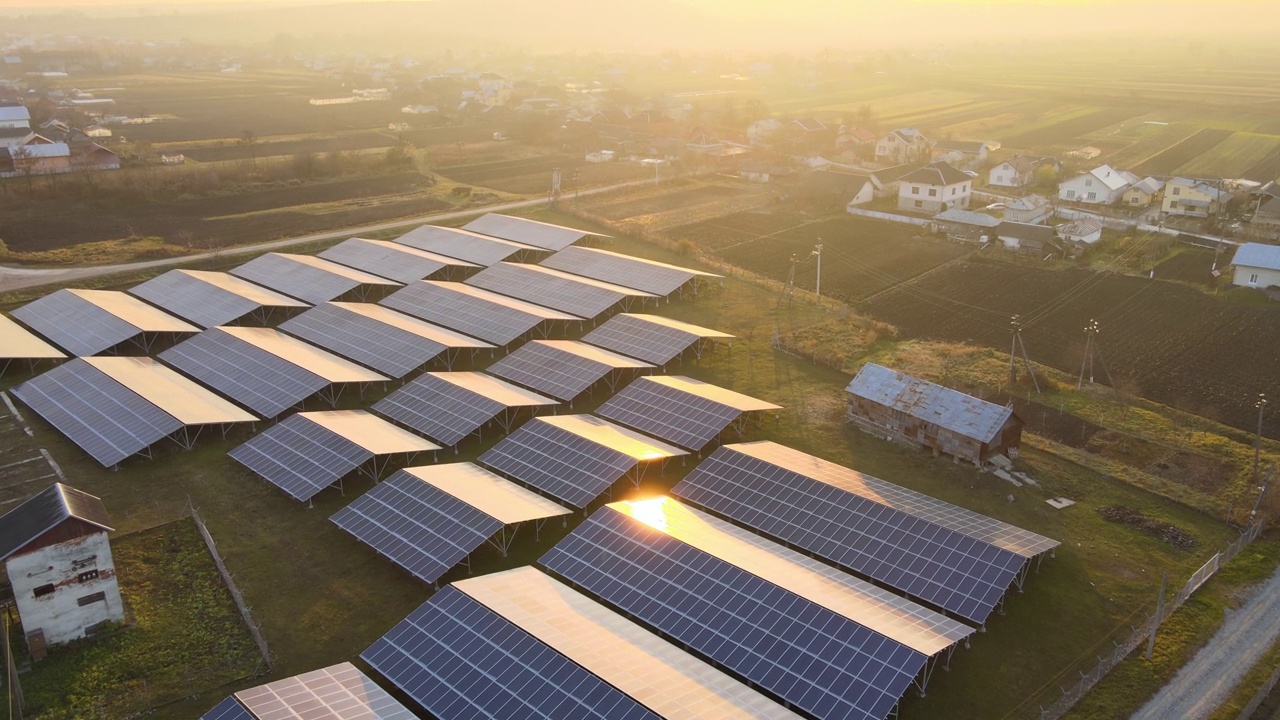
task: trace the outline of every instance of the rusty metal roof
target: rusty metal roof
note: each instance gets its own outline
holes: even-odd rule
[[[985,443],[990,442],[1013,413],[1011,408],[999,405],[872,363],[867,363],[846,388],[847,392],[886,406],[911,416]]]

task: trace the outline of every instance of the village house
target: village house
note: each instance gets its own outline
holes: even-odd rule
[[[1064,240],[1076,243],[1090,245],[1100,241],[1103,224],[1098,219],[1090,217],[1083,217],[1058,227],[1058,235]]]
[[[912,128],[901,128],[890,132],[876,141],[874,159],[881,163],[903,164],[915,162],[928,158],[933,143],[925,136],[917,130]]]
[[[930,230],[935,233],[944,233],[949,240],[956,242],[986,243],[994,234],[994,229],[1000,224],[1000,220],[990,215],[976,211],[954,208],[935,215],[930,224]]]
[[[898,191],[898,209],[934,214],[950,208],[969,208],[973,180],[970,176],[946,163],[937,162],[915,170],[900,179]]]
[[[30,115],[28,109],[20,103],[11,101],[0,102],[0,129],[30,129]]]
[[[45,646],[69,642],[93,634],[106,624],[124,621],[124,611],[109,543],[110,521],[100,499],[57,482],[0,518],[0,557],[4,562],[27,642],[33,656],[43,658]]]
[[[997,226],[994,233],[1006,249],[1032,255],[1041,256],[1047,251],[1055,249],[1052,244],[1056,234],[1053,228],[1045,225],[1030,224],[1004,221]]]
[[[857,126],[852,127],[841,125],[837,133],[836,140],[836,150],[843,152],[852,152],[861,154],[866,150],[873,150],[877,139],[875,133],[865,127]]]
[[[1234,268],[1233,285],[1245,287],[1261,288],[1280,287],[1280,246],[1250,242],[1239,246],[1231,263]]]
[[[775,118],[765,118],[753,122],[748,125],[746,132],[749,144],[754,145],[761,145],[766,144],[770,141],[770,137],[782,128],[782,122]]]
[[[1020,155],[1015,155],[990,168],[988,175],[988,184],[992,186],[1017,188],[1030,186],[1035,180],[1035,174],[1042,167],[1052,167],[1056,173],[1060,167],[1058,161],[1051,157],[1039,157]]]
[[[815,201],[831,207],[854,207],[871,201],[874,197],[874,189],[869,176],[836,166],[827,167],[810,172],[797,189],[797,193],[802,194]]]
[[[1104,164],[1090,171],[1066,180],[1060,184],[1058,196],[1060,200],[1089,204],[1099,204],[1110,205],[1119,201],[1125,190],[1139,181],[1137,177],[1130,172],[1116,170]]]
[[[70,149],[66,143],[56,142],[47,143],[31,143],[24,145],[7,147],[9,175],[35,175],[65,172],[72,168]]]
[[[909,164],[904,164],[880,169],[875,171],[871,174],[871,179],[875,189],[875,197],[891,197],[897,195],[902,177],[915,170],[916,166]]]
[[[867,432],[932,450],[935,455],[945,453],[957,461],[967,461],[981,467],[997,454],[1016,458],[1024,422],[1008,407],[999,405],[868,362],[846,388],[848,420]]]
[[[999,148],[999,143],[993,142],[941,140],[934,142],[931,152],[933,161],[943,161],[967,168],[976,168],[986,161],[991,151]]]
[[[1007,202],[1003,212],[1003,219],[1013,222],[1037,224],[1042,223],[1052,215],[1053,209],[1049,199],[1040,195],[1032,194]]]
[[[1179,177],[1175,177],[1167,182],[1165,186],[1161,211],[1167,214],[1205,218],[1218,212],[1221,201],[1226,195],[1218,188],[1203,181]]]
[[[1142,208],[1150,206],[1158,197],[1164,186],[1164,182],[1149,176],[1129,187],[1122,195],[1122,203],[1125,207],[1136,208]]]
[[[1274,238],[1280,238],[1280,197],[1268,199],[1261,203],[1250,220],[1250,231],[1255,237]]]

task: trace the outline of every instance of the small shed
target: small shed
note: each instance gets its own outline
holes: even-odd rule
[[[26,638],[33,657],[42,658],[47,645],[61,644],[92,635],[107,624],[124,621],[124,611],[108,540],[109,520],[101,499],[60,483],[56,483],[0,517],[0,557],[4,562]]]
[[[1054,249],[1055,230],[1049,226],[1005,221],[997,226],[994,234],[1003,244],[1006,249],[1034,255],[1043,255],[1046,250]]]
[[[847,419],[865,431],[925,448],[982,466],[995,455],[1003,454],[1016,458],[1024,423],[1011,409],[872,363],[867,363],[847,387]]]
[[[1075,220],[1058,228],[1058,233],[1061,238],[1068,241],[1090,245],[1096,243],[1100,240],[1103,226],[1100,220],[1086,216]]]

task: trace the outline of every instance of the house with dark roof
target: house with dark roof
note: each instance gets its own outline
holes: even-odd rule
[[[102,500],[58,482],[0,517],[0,558],[4,561],[25,636],[33,657],[39,659],[47,646],[73,641],[91,635],[112,623],[124,622],[124,612],[107,534],[113,530]]]
[[[1047,250],[1054,250],[1055,230],[1051,226],[1004,221],[997,226],[994,233],[995,237],[1002,242],[1006,249],[1034,255],[1041,255]]]
[[[952,208],[969,208],[973,180],[971,176],[944,162],[935,162],[904,175],[899,182],[898,193],[898,209],[907,211],[922,212],[933,214]]]
[[[998,219],[985,213],[957,208],[953,208],[935,215],[931,221],[930,230],[935,233],[944,233],[948,239],[954,242],[964,242],[985,243],[992,237],[994,229],[1002,222]]]
[[[1269,198],[1263,197],[1254,213],[1250,221],[1250,231],[1255,237],[1272,238],[1280,238],[1280,197]]]
[[[872,363],[866,363],[847,387],[847,420],[867,432],[918,447],[931,449],[935,455],[947,453],[957,461],[964,460],[981,467],[997,454],[1016,457],[1024,422],[1009,408]]]
[[[1070,222],[1057,228],[1058,235],[1064,240],[1080,244],[1090,245],[1100,241],[1103,227],[1102,222],[1096,218],[1085,216]]]

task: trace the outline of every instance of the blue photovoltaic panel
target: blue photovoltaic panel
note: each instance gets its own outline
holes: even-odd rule
[[[598,415],[688,449],[698,451],[716,439],[722,431],[742,414],[738,409],[640,377],[595,411]]]
[[[299,501],[308,501],[322,490],[358,468],[373,457],[373,453],[368,450],[301,415],[295,414],[230,451],[228,455]]]
[[[588,319],[597,317],[630,296],[627,292],[603,287],[569,277],[564,277],[542,272],[535,266],[513,263],[499,263],[483,270],[467,279],[464,283],[491,291]]]
[[[454,587],[446,586],[360,655],[362,659],[435,717],[445,720],[543,719],[548,720],[659,720],[656,716],[634,700],[550,648]]]
[[[625,454],[535,418],[522,426],[478,458],[478,462],[577,508],[583,508],[611,487],[636,465],[637,461]]]
[[[93,356],[133,338],[142,333],[137,327],[67,290],[59,290],[14,310],[10,315],[74,356]]]
[[[532,251],[545,254],[545,250],[465,231],[459,229],[425,225],[395,239],[394,242],[427,251],[436,253],[486,267],[510,258],[515,255]]]
[[[640,290],[661,296],[670,295],[695,278],[710,275],[694,270],[592,248],[568,247],[555,253],[541,262],[543,266],[606,282]]]
[[[445,446],[453,446],[504,411],[507,406],[428,373],[422,375],[372,406],[373,410],[421,433]]]
[[[326,379],[214,327],[161,353],[158,357],[168,364],[265,418],[273,418],[329,385]]]
[[[598,233],[541,222],[519,217],[489,213],[464,225],[462,229],[553,251],[558,251],[588,236],[599,235]]]
[[[536,341],[527,343],[488,368],[489,373],[565,402],[570,402],[597,383],[611,374],[615,368],[611,366],[552,345]]]
[[[203,328],[208,328],[229,324],[261,308],[259,303],[221,288],[178,270],[173,270],[133,287],[129,293]]]
[[[280,324],[279,329],[332,352],[395,378],[401,378],[435,358],[447,349],[443,344],[326,302]]]
[[[245,709],[234,697],[228,697],[201,717],[200,720],[260,720]]]
[[[538,561],[541,566],[670,639],[811,716],[824,719],[882,720],[891,712],[927,660],[926,656],[814,603],[607,507],[601,508]]]
[[[23,384],[12,391],[19,399],[104,466],[110,467],[147,448],[183,427],[181,422],[77,357]]]
[[[505,346],[518,339],[544,322],[544,318],[514,308],[450,289],[449,283],[418,282],[410,284],[380,300],[379,304],[499,346]]]
[[[407,472],[399,470],[390,478],[380,483],[331,518],[334,523],[425,582],[433,583],[478,548],[503,527],[503,523]]]
[[[624,313],[613,317],[583,337],[583,341],[615,352],[663,367],[701,340],[700,336],[684,330],[648,320],[641,316]]]
[[[975,622],[983,624],[1027,560],[1020,555],[909,514],[901,510],[743,453],[731,447],[720,447],[671,491],[677,496],[756,531],[812,553],[847,570],[858,573]]]
[[[392,243],[351,238],[318,254],[318,257],[366,272],[403,283],[418,281],[446,270],[469,267],[464,263],[442,257],[434,258],[423,255],[408,246],[398,246]]]

